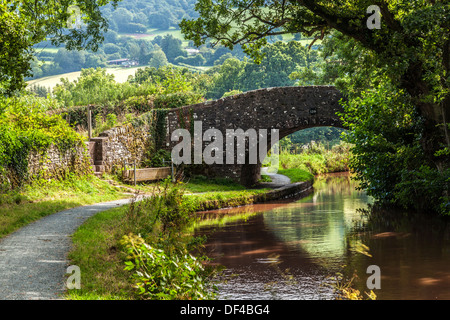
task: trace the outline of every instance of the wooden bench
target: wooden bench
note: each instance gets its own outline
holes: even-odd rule
[[[159,168],[149,168],[125,170],[123,172],[123,181],[134,183],[132,182],[136,182],[162,180],[172,175],[172,171],[171,167],[161,167]],[[136,180],[135,177],[135,171],[136,173]]]

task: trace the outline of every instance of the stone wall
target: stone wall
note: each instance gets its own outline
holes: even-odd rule
[[[91,138],[89,144],[89,152],[95,172],[109,172],[113,170],[114,166],[122,167],[125,161],[129,164],[133,163],[135,160],[137,165],[144,159],[149,148],[149,130],[145,127],[135,128],[131,124],[113,128],[100,134],[99,137]]]
[[[32,151],[29,156],[28,161],[28,171],[31,176],[49,178],[58,177],[63,175],[68,172],[88,173],[89,172],[111,172],[115,166],[122,167],[125,161],[130,165],[135,161],[138,166],[145,159],[149,146],[149,135],[147,126],[135,128],[131,125],[123,125],[125,126],[116,127],[106,131],[82,145],[63,151],[59,150],[55,145],[51,145],[46,151]]]
[[[45,152],[39,151],[31,151],[28,158],[28,172],[32,177],[51,178],[60,177],[67,173],[73,172],[82,173],[88,172],[90,169],[90,158],[87,151],[87,145],[81,145],[62,151],[52,144]]]

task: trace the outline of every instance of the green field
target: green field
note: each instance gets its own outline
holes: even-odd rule
[[[158,36],[162,36],[162,37],[168,34],[173,36],[174,38],[179,39],[183,42],[183,46],[187,46],[188,45],[188,41],[184,39],[183,34],[182,34],[180,29],[177,29],[173,27],[168,30],[150,29],[147,30],[147,33],[143,34],[135,34],[123,33],[119,33],[119,35],[123,37],[124,36],[133,38],[138,39],[143,39],[152,41],[153,40]]]
[[[27,81],[28,86],[37,85],[43,86],[47,88],[52,88],[56,86],[56,84],[61,83],[60,78],[66,78],[70,81],[78,80],[76,79],[81,75],[81,71],[76,71],[78,72],[73,72],[55,75]],[[121,83],[126,82],[129,76],[134,75],[137,70],[141,68],[147,67],[143,65],[144,66],[125,68],[126,67],[106,68],[106,72],[114,75],[115,81]]]

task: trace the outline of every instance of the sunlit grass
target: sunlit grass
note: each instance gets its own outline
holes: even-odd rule
[[[208,192],[215,191],[230,191],[247,190],[244,186],[237,183],[230,179],[224,178],[215,178],[211,179],[204,176],[196,176],[191,179],[186,180],[184,186],[187,192],[196,193]]]
[[[348,166],[350,154],[350,144],[342,142],[330,149],[326,148],[323,144],[315,144],[298,154],[293,154],[285,150],[281,152],[279,156],[280,160],[280,169],[301,169],[315,175],[337,172],[344,172],[349,170]]]
[[[48,215],[61,211],[79,206],[125,198],[130,196],[122,193],[108,183],[93,176],[86,177],[73,177],[63,181],[38,181],[17,190],[6,193],[0,194],[0,238],[5,236],[30,223]]]
[[[288,169],[282,169],[278,170],[278,174],[284,175],[290,178],[291,182],[292,183],[308,181],[312,182],[314,179],[314,175],[312,174],[308,171],[302,169],[296,168],[292,168]]]
[[[120,249],[116,247],[119,238],[123,236],[122,227],[122,219],[129,208],[129,204],[121,207],[101,212],[90,218],[72,235],[73,248],[69,254],[69,258],[73,263],[80,267],[82,280],[81,289],[77,290],[67,290],[66,299],[77,300],[119,300],[130,299],[134,294],[134,290],[128,280],[128,273],[124,270],[124,266],[121,255]]]

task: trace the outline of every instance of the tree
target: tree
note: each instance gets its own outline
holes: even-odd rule
[[[168,61],[165,54],[161,49],[162,48],[158,48],[153,52],[151,53],[151,57],[148,63],[149,66],[157,69],[161,67],[166,66],[168,63]]]
[[[23,20],[15,13],[10,11],[6,3],[0,3],[0,94],[9,94],[18,89],[24,88],[23,76],[31,76],[31,72],[32,50],[27,39],[27,27]]]
[[[450,70],[450,40],[449,5],[439,1],[420,1],[413,5],[407,0],[398,1],[394,4],[390,4],[386,1],[376,1],[383,17],[380,29],[369,29],[367,25],[367,8],[373,4],[373,0],[351,0],[344,3],[314,0],[288,1],[273,1],[269,3],[262,1],[237,1],[228,0],[217,2],[206,0],[199,0],[195,6],[201,17],[195,20],[183,20],[180,25],[185,36],[199,46],[209,39],[215,39],[217,43],[232,48],[237,44],[243,44],[246,52],[256,59],[260,60],[260,48],[267,44],[267,37],[275,35],[300,32],[309,36],[315,35],[316,39],[323,38],[330,34],[332,30],[338,30],[366,50],[370,51],[374,57],[374,65],[380,67],[384,66],[383,71],[400,87],[406,90],[412,96],[418,111],[426,118],[427,136],[424,140],[424,147],[431,158],[438,147],[436,143],[444,143],[450,145],[448,129],[441,124],[450,122],[450,102],[448,74]],[[233,25],[240,25],[235,29]]]
[[[130,32],[129,29],[129,24],[133,21],[134,15],[134,14],[125,8],[121,7],[120,7],[112,14],[111,19],[116,23],[119,32]]]
[[[106,73],[106,70],[98,68],[96,69],[91,68],[89,69],[82,69],[80,75],[77,80],[71,82],[66,78],[61,78],[61,84],[57,84],[53,89],[53,93],[58,101],[63,102],[65,106],[78,105],[84,105],[101,102],[109,101],[113,101],[113,98],[120,97],[121,94],[119,86],[114,79],[114,75]]]
[[[176,58],[175,57],[174,63],[177,64],[187,64],[193,66],[202,66],[205,64],[206,60],[203,56],[202,54],[196,54],[195,56],[183,57],[185,56],[180,56]]]
[[[154,13],[148,16],[148,23],[151,28],[157,28],[161,30],[168,30],[170,27],[170,21],[169,17],[165,14],[159,13]]]
[[[216,67],[209,71],[209,73],[216,72],[220,75],[214,80],[214,86],[211,90],[210,94],[216,99],[221,97],[227,92],[237,90],[241,90],[242,86],[241,85],[242,76],[244,72],[246,62],[242,62],[235,58],[230,58],[225,61],[222,65]]]
[[[181,24],[182,32],[198,46],[213,39],[214,43],[223,45],[231,49],[238,44],[259,63],[262,59],[263,48],[267,43],[267,37],[299,32],[306,36],[314,36],[314,40],[336,41],[333,50],[328,52],[337,58],[324,74],[330,76],[328,80],[340,85],[349,100],[347,107],[350,115],[345,119],[357,132],[358,124],[363,128],[364,134],[354,136],[353,142],[363,148],[364,138],[374,137],[371,133],[378,132],[378,140],[370,145],[370,150],[359,149],[354,165],[359,169],[357,173],[370,187],[376,189],[375,195],[389,194],[389,201],[395,201],[407,195],[399,189],[413,190],[411,181],[423,181],[423,177],[429,176],[428,186],[438,185],[437,197],[445,212],[450,212],[449,195],[450,137],[449,131],[450,115],[450,6],[447,1],[409,1],[363,0],[331,1],[313,0],[267,1],[199,0],[196,7],[200,17],[194,20],[183,20]],[[363,155],[377,156],[376,148],[389,146],[390,161],[373,163]],[[430,203],[436,199],[423,192],[422,203]],[[372,124],[378,115],[382,115],[376,128]],[[372,170],[378,164],[391,164],[382,166],[383,170]],[[379,19],[379,26],[371,24],[373,18]],[[358,117],[358,113],[365,114],[367,118]],[[418,198],[409,197],[418,203]],[[368,104],[370,112],[365,113]],[[389,131],[395,136],[389,138]],[[390,113],[398,121],[393,121]]]
[[[188,54],[182,48],[182,41],[173,37],[174,36],[170,34],[166,34],[160,41],[160,46],[166,55],[168,61],[172,63],[174,62],[175,58],[176,58],[180,56],[185,56]]]
[[[120,51],[120,47],[118,45],[111,43],[107,43],[102,47],[105,54],[112,54],[116,53]]]
[[[73,9],[73,0],[49,0],[43,1],[21,0],[5,0],[0,3],[0,93],[4,95],[11,95],[16,91],[25,87],[24,77],[30,76],[31,66],[30,62],[34,53],[33,45],[49,39],[52,44],[57,46],[63,44],[70,50],[75,49],[79,50],[84,49],[97,50],[99,43],[103,40],[102,33],[106,31],[108,24],[101,14],[100,7],[109,3],[117,5],[118,0],[104,0],[100,1],[84,0],[77,1],[77,8]],[[75,17],[82,17],[82,27],[68,28]]]
[[[60,48],[54,58],[53,62],[57,64],[66,72],[71,72],[80,70],[85,64],[86,60],[86,55],[85,51],[70,51],[64,48]]]

